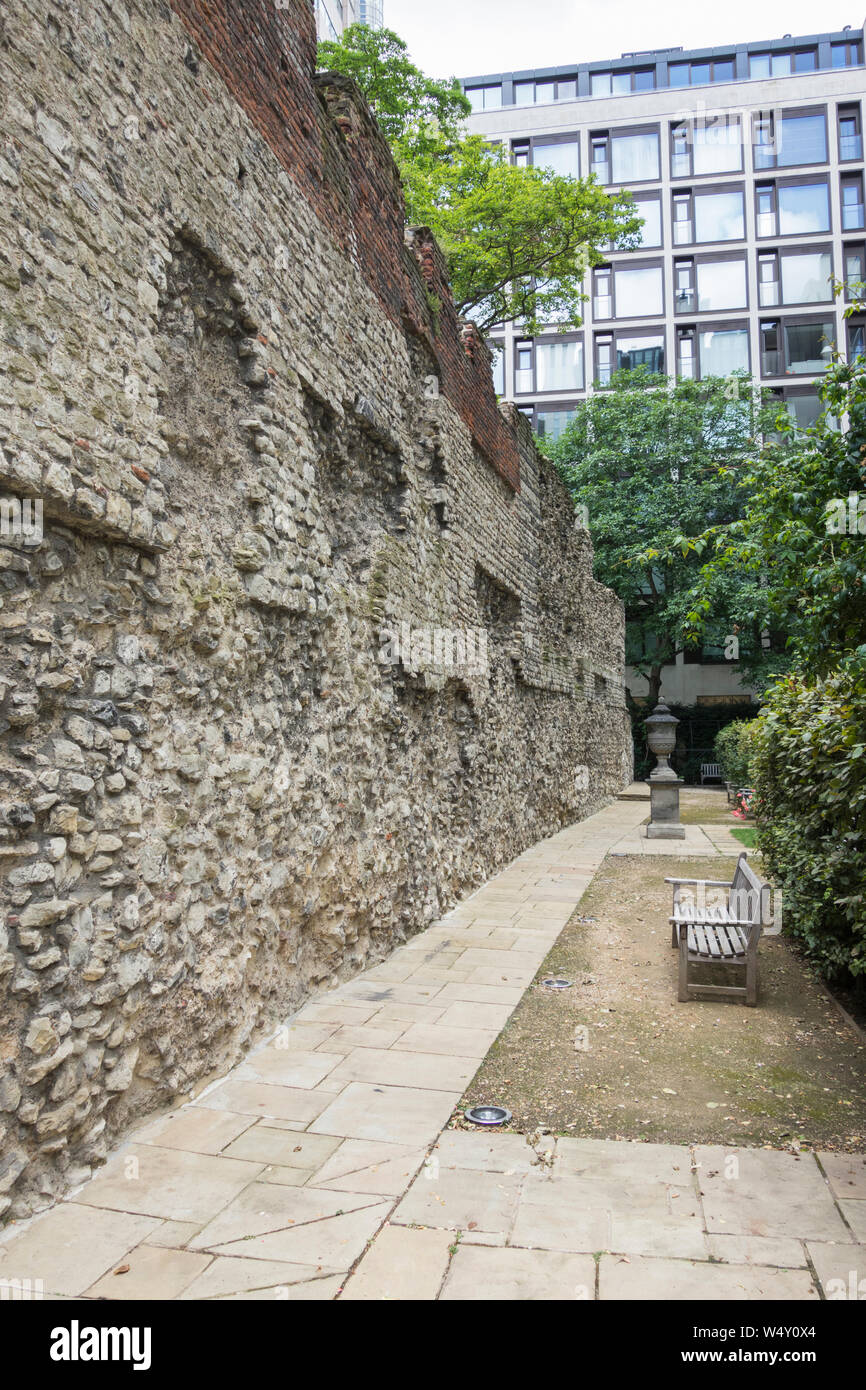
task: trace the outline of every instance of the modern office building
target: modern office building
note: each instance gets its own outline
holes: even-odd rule
[[[694,379],[746,369],[778,395],[799,422],[808,424],[818,413],[817,385],[835,346],[847,354],[864,350],[864,323],[844,319],[844,301],[833,297],[834,279],[850,286],[866,279],[862,105],[866,90],[863,29],[698,50],[669,49],[624,54],[616,60],[475,77],[462,81],[473,107],[468,129],[505,144],[513,160],[575,175],[593,173],[606,188],[630,190],[644,220],[640,249],[609,253],[604,264],[590,272],[583,325],[563,334],[553,325],[533,339],[512,324],[495,333],[497,389],[529,416],[540,434],[558,436],[578,400],[604,387],[614,369],[640,366]],[[692,698],[702,684],[730,698],[742,693],[731,665],[702,682],[686,669],[666,674],[664,689],[668,699]]]
[[[316,0],[317,21],[319,38],[336,40],[346,27],[354,23],[363,23],[375,28],[381,28],[383,24],[383,0]]]

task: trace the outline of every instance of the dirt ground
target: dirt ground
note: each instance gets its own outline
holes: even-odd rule
[[[759,1006],[752,1009],[732,1000],[677,1002],[677,954],[670,946],[670,889],[665,876],[725,878],[733,873],[734,859],[608,857],[460,1104],[498,1103],[513,1111],[512,1129],[527,1131],[540,1126],[559,1134],[665,1142],[765,1144],[782,1147],[805,1145],[844,1150],[866,1149],[866,1047],[861,1036],[848,1026],[809,970],[781,938],[764,938],[759,949]],[[573,981],[570,989],[552,991],[539,983],[548,975]]]
[[[728,804],[725,791],[716,787],[697,788],[683,787],[680,796],[680,819],[683,824],[727,824],[734,827],[745,823],[732,815],[733,804]]]

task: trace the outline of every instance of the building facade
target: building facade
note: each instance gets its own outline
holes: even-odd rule
[[[383,0],[316,0],[317,26],[320,40],[335,40],[352,23],[363,23],[375,28],[381,28],[383,24]]]
[[[533,339],[512,324],[493,334],[497,390],[528,415],[540,435],[559,436],[578,401],[604,387],[614,370],[641,365],[679,377],[725,376],[744,368],[778,396],[801,425],[811,424],[820,409],[816,388],[835,348],[852,355],[864,350],[864,324],[843,317],[848,288],[866,279],[862,105],[866,89],[863,29],[698,50],[671,49],[624,54],[617,60],[467,78],[462,83],[474,106],[468,128],[506,145],[514,162],[551,167],[562,174],[595,175],[607,188],[631,191],[644,221],[640,249],[611,253],[588,277],[583,324],[563,334],[554,324]],[[743,696],[735,666],[708,655],[707,669],[683,662],[665,674],[665,695],[686,702]],[[845,284],[842,298],[834,296],[835,281]],[[632,693],[641,694],[642,681],[634,676]]]

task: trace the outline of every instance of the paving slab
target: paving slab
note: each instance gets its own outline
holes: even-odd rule
[[[0,1246],[0,1278],[7,1280],[20,1279],[41,1280],[44,1287],[57,1294],[73,1297],[79,1296],[108,1270],[122,1263],[127,1253],[159,1228],[161,1222],[151,1217],[68,1203],[63,1203],[32,1221],[22,1230],[12,1229],[6,1233]]]
[[[440,1167],[453,1167],[474,1169],[490,1173],[501,1172],[517,1172],[528,1173],[538,1163],[535,1151],[527,1142],[523,1135],[505,1133],[493,1135],[483,1132],[471,1132],[455,1130],[445,1130],[431,1153],[431,1160],[438,1160]]]
[[[396,1086],[377,1086],[359,1082],[349,1084],[327,1107],[309,1127],[311,1132],[337,1135],[348,1138],[368,1139],[413,1145],[431,1143],[445,1124],[460,1098],[461,1091],[422,1090]]]
[[[428,1090],[458,1092],[466,1087],[478,1069],[479,1059],[471,1056],[442,1055],[420,1051],[408,1051],[401,1048],[380,1049],[363,1047],[353,1050],[333,1072],[330,1079],[336,1084],[346,1085],[351,1082],[369,1082]]]
[[[211,1257],[207,1270],[190,1283],[180,1297],[184,1300],[211,1299],[266,1289],[271,1297],[277,1297],[275,1290],[320,1279],[317,1266],[228,1256]]]
[[[403,1301],[436,1300],[449,1263],[452,1236],[449,1231],[433,1229],[417,1230],[388,1224],[381,1230],[356,1271],[348,1280],[341,1296],[341,1301]]]
[[[93,1284],[86,1292],[87,1297],[114,1300],[161,1300],[177,1298],[209,1266],[212,1256],[143,1244],[130,1251],[118,1266]],[[116,1269],[125,1271],[117,1274]]]
[[[258,1163],[273,1164],[305,1170],[315,1170],[325,1163],[340,1143],[339,1139],[330,1136],[286,1131],[270,1127],[264,1122],[260,1122],[243,1134],[225,1150],[226,1156],[250,1160]]]
[[[825,1173],[831,1190],[836,1197],[843,1200],[866,1200],[866,1154],[843,1154],[834,1152],[818,1151],[817,1157]]]
[[[642,1301],[714,1301],[817,1300],[819,1296],[809,1271],[741,1265],[727,1265],[676,1259],[631,1257],[603,1254],[599,1265],[599,1298],[603,1300]]]
[[[786,1237],[795,1233],[801,1239],[851,1241],[829,1188],[812,1155],[797,1156],[787,1153],[758,1149],[726,1149],[716,1146],[696,1146],[694,1153],[708,1232],[770,1237]]]
[[[391,1202],[386,1200],[367,1207],[296,1226],[290,1226],[213,1247],[214,1253],[260,1259],[313,1264],[324,1273],[338,1271],[345,1275],[363,1252],[389,1214]],[[299,1192],[307,1189],[274,1189],[269,1190]]]
[[[325,1224],[328,1218],[377,1205],[377,1197],[358,1194],[343,1194],[310,1187],[296,1188],[283,1187],[256,1182],[247,1187],[209,1221],[189,1244],[189,1248],[197,1250],[217,1249],[233,1242],[247,1240],[251,1237],[300,1227],[306,1223]],[[235,1254],[246,1254],[243,1250],[229,1252]]]
[[[339,1029],[322,1044],[328,1051],[318,1050],[284,1049],[277,1045],[251,1055],[235,1072],[236,1079],[259,1081],[291,1088],[313,1089],[341,1062],[349,1049],[334,1042],[337,1035],[346,1030]]]
[[[207,1109],[226,1110],[258,1117],[296,1121],[306,1124],[320,1114],[328,1103],[327,1094],[315,1093],[305,1089],[283,1086],[273,1083],[257,1082],[233,1078],[221,1084],[195,1101],[196,1106]]]
[[[866,1301],[866,1245],[840,1245],[809,1241],[806,1247],[816,1273],[825,1298],[830,1301]]]
[[[405,1192],[426,1158],[426,1147],[402,1145],[365,1140],[348,1139],[339,1141],[339,1147],[316,1173],[315,1186],[332,1190],[398,1196]]]
[[[330,1301],[336,1297],[343,1285],[346,1276],[342,1275],[318,1277],[312,1281],[244,1292],[222,1296],[212,1301]]]
[[[161,1147],[183,1149],[211,1155],[217,1155],[244,1131],[256,1123],[253,1116],[224,1111],[214,1111],[193,1106],[186,1106],[146,1126],[135,1134],[136,1142],[156,1144]]]
[[[478,1245],[466,1246],[461,1242],[452,1260],[441,1296],[443,1301],[530,1301],[551,1300],[560,1301],[593,1299],[595,1284],[595,1263],[591,1255],[575,1255],[550,1251],[488,1248]]]
[[[520,1175],[508,1175],[504,1173],[482,1173],[467,1169],[439,1167],[438,1173],[431,1167],[421,1172],[393,1214],[393,1223],[405,1225],[416,1224],[437,1227],[452,1231],[468,1228],[506,1234],[512,1225],[517,1208],[522,1179]]]
[[[149,1145],[129,1144],[71,1201],[77,1203],[181,1221],[206,1221],[258,1176],[262,1164]]]

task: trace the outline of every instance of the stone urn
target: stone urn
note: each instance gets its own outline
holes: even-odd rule
[[[648,746],[657,759],[657,766],[649,776],[651,807],[651,819],[645,830],[646,838],[685,838],[685,828],[679,821],[679,790],[681,781],[668,761],[676,746],[676,732],[679,720],[671,714],[666,704],[660,702],[646,722]]]
[[[676,730],[680,721],[670,713],[668,706],[660,702],[646,721],[647,741],[651,752],[656,756],[657,765],[650,776],[650,780],[679,780],[675,771],[670,767],[669,760],[676,747]]]

